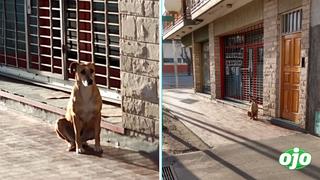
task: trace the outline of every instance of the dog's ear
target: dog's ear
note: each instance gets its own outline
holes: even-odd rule
[[[79,64],[78,62],[72,62],[69,66],[69,73],[72,74],[75,72]]]

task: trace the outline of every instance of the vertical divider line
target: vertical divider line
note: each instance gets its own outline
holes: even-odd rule
[[[162,67],[163,61],[163,53],[162,55],[163,46],[162,48],[163,21],[162,13],[163,9],[163,0],[160,0],[159,3],[159,9],[160,7],[159,14],[159,38],[159,97],[160,95],[159,100],[159,180],[162,180],[162,173],[163,161],[162,163],[163,158],[162,153],[163,137],[163,133],[162,129],[163,123],[163,112],[162,114],[163,109],[162,105],[163,99],[163,87],[162,80],[163,80],[162,76],[163,66]]]

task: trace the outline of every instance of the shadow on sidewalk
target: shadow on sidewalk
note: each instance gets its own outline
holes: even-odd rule
[[[174,112],[174,113],[179,120],[184,121],[198,127],[210,132],[218,135],[229,140],[242,145],[255,151],[267,157],[276,161],[278,161],[278,158],[282,152],[278,151],[278,150],[266,145],[256,141],[250,139],[227,130],[205,122],[202,122],[197,119],[190,117],[178,112]],[[244,172],[239,171],[239,169],[234,167],[234,166],[227,162],[222,159],[216,155],[209,151],[203,151],[206,153],[211,157],[216,160],[220,162],[232,170],[236,173],[244,177],[245,178],[246,177],[250,179],[251,176]],[[308,176],[316,179],[320,179],[320,168],[317,166],[310,164],[309,166],[299,171],[302,173]],[[245,140],[241,141],[237,139]]]
[[[158,157],[159,152],[157,151],[149,153],[143,152],[136,152],[128,150],[121,149],[108,146],[101,145],[102,149],[103,149],[103,153],[99,153],[94,151],[93,146],[95,145],[90,144],[90,147],[86,147],[85,149],[85,153],[80,155],[87,156],[91,156],[109,160],[113,160],[137,167],[141,167],[150,170],[154,171],[158,171],[159,167],[159,162],[157,157]]]

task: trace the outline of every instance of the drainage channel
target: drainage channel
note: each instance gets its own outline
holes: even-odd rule
[[[170,166],[163,166],[162,169],[162,179],[165,180],[178,180],[176,175],[175,173],[172,165],[168,165]]]

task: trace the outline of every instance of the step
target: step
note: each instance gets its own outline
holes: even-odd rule
[[[8,77],[0,76],[0,96],[3,102],[5,100],[11,102],[12,109],[20,111],[24,109],[27,113],[28,109],[33,116],[31,109],[33,108],[35,112],[37,111],[44,116],[39,118],[59,118],[65,115],[65,110],[71,93],[51,88],[45,87],[40,85],[28,82],[22,80],[15,79]],[[109,130],[116,133],[123,134],[125,130],[122,126],[122,112],[121,108],[119,104],[109,103],[103,103],[102,110],[102,121],[101,125],[103,129]],[[51,119],[51,121],[47,120],[50,124],[57,119]],[[22,109],[16,108],[18,107]]]
[[[40,102],[23,97],[20,95],[16,95],[9,92],[7,92],[1,89],[0,92],[0,97],[3,102],[3,98],[8,100],[17,101],[15,102],[21,103],[27,106],[29,106],[29,108],[35,108],[49,113],[54,114],[61,117],[62,115],[62,118],[65,114],[67,112],[63,109],[49,105],[43,102]],[[102,117],[101,127],[107,130],[121,134],[124,134],[124,128],[120,126],[118,126],[108,122],[103,118]]]

